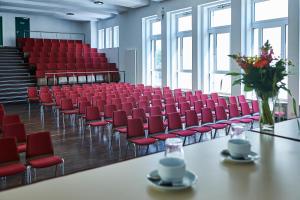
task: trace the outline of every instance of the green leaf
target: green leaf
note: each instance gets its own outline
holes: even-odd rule
[[[235,80],[232,84],[232,86],[241,84],[242,79],[239,79]]]
[[[244,86],[244,90],[245,92],[249,92],[253,90],[253,87],[252,87],[245,85]]]
[[[299,130],[300,128],[300,124],[298,118],[297,106],[295,98],[293,98],[293,107],[294,113],[296,116],[297,123],[298,127]]]
[[[239,76],[243,74],[236,72],[228,72],[230,73],[226,73],[226,75],[235,76]]]

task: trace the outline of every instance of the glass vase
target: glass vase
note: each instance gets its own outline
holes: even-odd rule
[[[261,94],[263,95],[258,95],[257,98],[259,103],[260,109],[260,122],[259,120],[260,130],[261,132],[274,133],[274,129],[275,121],[274,111],[277,99],[277,96],[271,96],[265,95]]]

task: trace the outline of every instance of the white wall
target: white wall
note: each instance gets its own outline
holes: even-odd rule
[[[0,12],[0,16],[2,16],[3,24],[3,42],[4,46],[15,46],[16,37],[15,28],[15,17],[26,17],[30,18],[30,30],[33,31],[38,31],[57,32],[78,33],[85,33],[83,22],[64,20],[45,16],[33,15],[20,14],[10,13],[6,13]]]

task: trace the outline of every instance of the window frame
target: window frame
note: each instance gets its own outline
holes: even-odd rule
[[[99,29],[98,32],[98,49],[105,49],[105,41],[106,43],[105,38],[105,29],[103,28],[104,29]]]

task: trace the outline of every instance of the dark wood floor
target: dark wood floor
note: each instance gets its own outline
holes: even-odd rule
[[[29,119],[27,104],[14,104],[12,105],[5,105],[5,108],[8,114],[19,114],[26,127],[27,134],[30,133],[40,131],[50,131],[52,136],[53,143],[56,154],[64,158],[65,162],[65,174],[69,174],[89,169],[103,166],[122,161],[126,159],[130,159],[134,158],[134,152],[132,148],[128,152],[127,158],[125,158],[126,142],[125,136],[121,135],[120,146],[122,148],[119,148],[118,136],[114,137],[112,141],[112,149],[108,149],[109,143],[108,136],[109,130],[96,130],[90,139],[88,128],[84,131],[79,129],[77,125],[73,127],[69,120],[66,120],[66,127],[64,131],[62,124],[62,120],[60,120],[60,126],[58,129],[57,127],[54,113],[49,109],[45,111],[45,122],[43,128],[40,117],[39,105],[32,105],[31,112],[31,116]],[[24,185],[22,182],[22,177],[18,176],[7,177],[7,182],[5,186],[1,185],[1,190],[7,189]],[[37,179],[32,181],[35,182],[52,178],[54,178],[54,168],[48,168],[46,169],[37,170]],[[143,156],[146,149],[140,149],[138,156]],[[152,146],[149,153],[156,153],[156,147]],[[159,143],[159,151],[163,151],[163,144]],[[203,137],[204,141],[209,140],[210,139],[209,135]],[[21,160],[25,163],[25,157],[21,154]],[[218,136],[225,136],[224,132],[220,132]],[[192,138],[187,142],[194,143]]]

